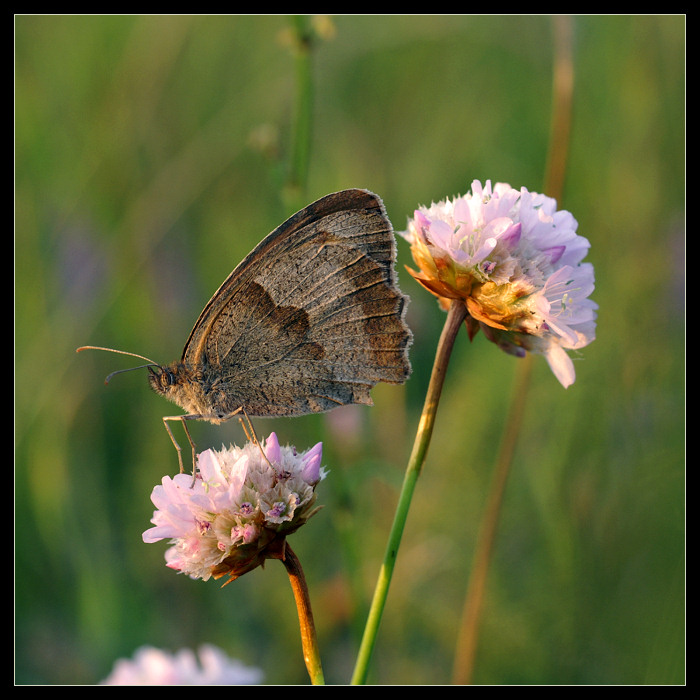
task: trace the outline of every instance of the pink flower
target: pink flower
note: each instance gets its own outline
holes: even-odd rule
[[[594,288],[593,265],[583,262],[590,242],[576,233],[578,223],[568,211],[557,211],[555,200],[523,188],[516,190],[501,182],[492,188],[491,182],[473,181],[471,193],[417,210],[403,235],[410,244],[413,257],[421,271],[409,270],[415,279],[437,297],[442,307],[448,308],[452,300],[463,300],[468,312],[466,324],[471,338],[481,329],[487,338],[509,353],[522,357],[527,351],[544,355],[558,380],[566,388],[575,381],[575,371],[567,351],[579,350],[594,340],[597,304],[588,298]]]
[[[151,498],[157,509],[152,519],[153,527],[143,533],[144,542],[151,543],[167,538],[172,546],[164,553],[167,566],[195,578],[207,579],[226,575],[232,580],[263,563],[266,558],[284,558],[284,538],[303,525],[314,513],[315,487],[326,475],[321,467],[322,443],[300,454],[291,446],[281,447],[274,432],[262,444],[248,443],[245,447],[205,451],[198,456],[198,470],[196,480],[186,473],[163,477],[161,484],[154,488]]]
[[[258,669],[245,666],[242,662],[230,658],[220,649],[212,645],[202,645],[199,650],[199,663],[193,651],[184,648],[174,655],[151,646],[140,647],[135,653],[133,659],[119,659],[108,677],[103,681],[101,685],[244,685],[257,684],[262,681],[262,672]]]

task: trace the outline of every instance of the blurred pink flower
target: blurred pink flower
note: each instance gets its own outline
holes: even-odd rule
[[[143,533],[144,542],[151,543],[167,538],[172,545],[165,553],[166,565],[194,578],[206,579],[227,576],[232,580],[260,565],[268,558],[284,558],[285,537],[303,525],[314,513],[315,487],[326,475],[321,465],[322,443],[300,454],[291,446],[281,447],[274,432],[260,444],[250,442],[242,448],[233,447],[219,451],[208,450],[198,455],[198,468],[196,480],[186,473],[163,477],[162,483],[154,488],[151,499],[157,509],[152,519],[153,527]]]
[[[199,649],[199,661],[192,650],[183,649],[174,654],[149,646],[139,648],[132,659],[119,659],[108,677],[103,681],[101,685],[248,685],[262,683],[262,673],[259,669],[245,666],[242,662],[230,658],[220,649],[212,645],[202,645]]]
[[[590,243],[576,232],[578,224],[568,211],[557,211],[555,199],[523,189],[516,190],[504,183],[492,184],[473,181],[470,193],[416,210],[403,235],[410,244],[413,257],[420,271],[408,270],[416,280],[437,297],[443,309],[447,309],[452,300],[463,300],[468,312],[466,323],[471,338],[481,329],[487,338],[509,353],[522,357],[528,351],[544,355],[557,378],[565,388],[575,381],[575,370],[567,351],[583,348],[595,339],[597,304],[588,298],[594,289],[594,272],[592,264],[583,262]]]

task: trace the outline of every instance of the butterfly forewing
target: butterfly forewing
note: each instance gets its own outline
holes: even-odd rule
[[[396,287],[394,267],[395,245],[392,228],[379,197],[362,190],[350,190],[323,197],[288,220],[261,242],[220,287],[198,319],[183,352],[183,362],[200,372],[214,412],[230,412],[242,407],[251,416],[294,415],[322,411],[348,403],[371,403],[369,389],[379,381],[403,383],[411,371],[406,352],[412,336],[403,320],[406,299]]]

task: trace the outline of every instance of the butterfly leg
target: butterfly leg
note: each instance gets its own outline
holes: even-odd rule
[[[272,467],[273,466],[264,451],[258,439],[251,421],[249,417],[243,408],[239,408],[236,412],[241,411],[243,415],[239,417],[239,421],[244,432],[248,440],[257,446],[264,460]],[[236,414],[231,414],[230,418]]]
[[[186,427],[184,421],[190,419],[195,419],[206,420],[215,423],[223,423],[237,416],[248,441],[253,442],[259,449],[264,459],[272,466],[267,457],[258,439],[251,421],[243,407],[240,407],[234,411],[223,416],[218,414],[204,415],[200,415],[192,414],[179,417],[183,422],[183,426],[194,449],[194,445],[190,437]],[[193,452],[193,461],[194,459],[194,451]]]
[[[237,410],[223,416],[218,415],[200,414],[189,414],[163,417],[164,426],[178,454],[178,458],[180,469],[180,473],[184,473],[184,467],[182,457],[182,449],[175,437],[168,423],[170,421],[180,421],[182,425],[192,450],[192,468],[193,482],[196,476],[196,448],[186,424],[186,420],[206,420],[215,423],[219,423],[227,421],[243,412],[252,431],[252,423],[241,407]]]
[[[163,418],[164,426],[174,446],[177,451],[180,470],[180,473],[184,473],[184,467],[182,457],[182,449],[176,440],[170,427],[167,421],[174,421],[176,420],[181,422],[186,435],[191,447],[192,452],[193,478],[196,470],[196,448],[188,429],[185,421],[189,419],[199,419],[203,416],[191,415],[169,416]]]

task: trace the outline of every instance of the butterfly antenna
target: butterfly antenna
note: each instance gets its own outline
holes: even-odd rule
[[[160,367],[160,365],[146,357],[132,352],[118,350],[110,348],[97,346],[82,346],[76,349],[76,352],[80,352],[87,349],[99,350],[136,357],[140,359],[145,360],[148,364],[135,367],[118,370],[113,372],[106,377],[105,384],[108,384],[112,377],[117,374],[129,371],[150,367]]]
[[[158,367],[160,366],[154,363],[149,363],[149,364],[128,368],[117,370],[109,374],[105,379],[105,384],[108,384],[112,377],[118,374],[144,368],[154,367]]]

